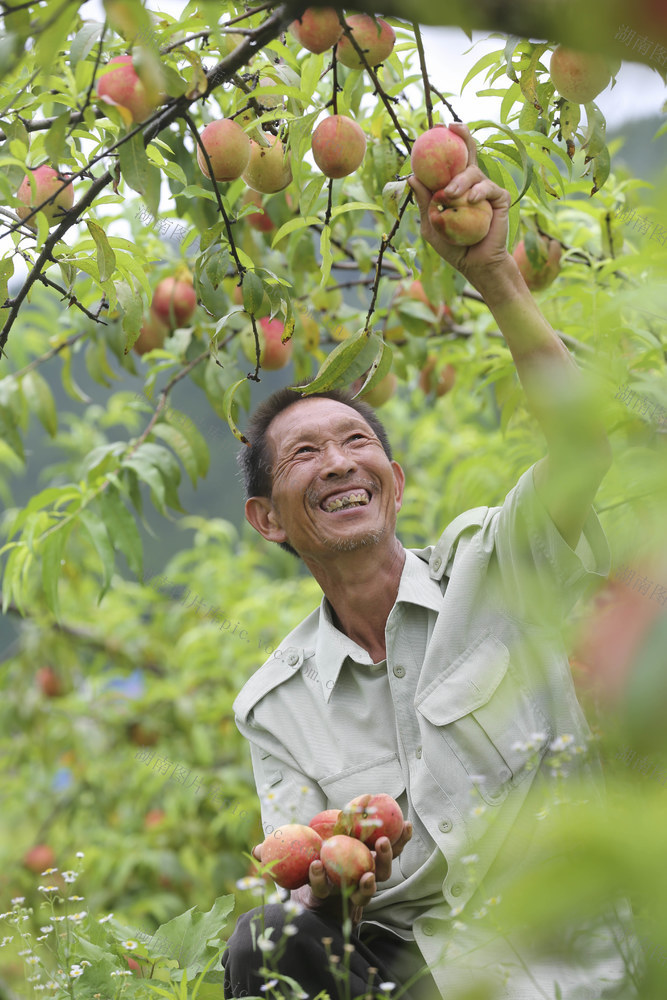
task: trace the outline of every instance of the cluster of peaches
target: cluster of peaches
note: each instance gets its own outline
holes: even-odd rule
[[[375,862],[371,849],[379,838],[387,836],[393,846],[403,833],[404,820],[401,810],[396,801],[386,793],[366,793],[352,799],[342,810],[334,809],[325,810],[313,817],[308,825],[290,824],[279,827],[264,840],[260,849],[263,873],[284,889],[295,889],[308,884],[310,864],[320,859],[329,881],[336,887],[356,889],[364,873],[375,871]]]

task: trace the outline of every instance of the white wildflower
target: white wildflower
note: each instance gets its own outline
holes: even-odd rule
[[[102,924],[107,922],[110,921],[113,917],[113,913],[110,913],[105,916],[101,918],[98,919],[98,923]]]
[[[79,858],[84,858],[85,856],[83,852],[79,851],[77,852],[76,853],[76,857]]]
[[[258,877],[250,876],[246,876],[236,881],[236,888],[242,891],[250,890],[256,888],[263,888],[265,884],[264,880]]]
[[[73,895],[68,897],[68,901],[80,901],[84,900],[84,896],[75,895]]]
[[[286,936],[295,936],[298,932],[298,928],[293,924],[287,924],[283,929],[283,934]]]
[[[462,864],[467,865],[471,865],[477,863],[479,860],[479,856],[476,854],[470,854],[472,855],[467,855],[461,858]]]
[[[487,915],[488,911],[486,907],[482,907],[473,913],[473,919],[481,919]]]
[[[58,871],[58,867],[51,867],[41,872],[41,876],[45,876],[49,875]]]
[[[84,970],[80,965],[75,964],[71,968],[68,975],[72,978],[77,978],[83,974]]]
[[[17,897],[12,898],[11,902],[13,906],[21,904],[25,901],[25,897],[21,896],[17,896]]]
[[[127,941],[121,942],[122,946],[128,950],[135,950],[138,946],[138,942],[132,939],[128,939]]]
[[[260,991],[265,992],[270,989],[277,985],[278,981],[277,979],[271,979],[266,983],[260,986]]]
[[[49,924],[40,927],[40,931],[45,934],[53,930],[53,926]]]
[[[383,982],[379,984],[379,989],[384,990],[382,991],[389,992],[396,988],[396,984],[392,982],[386,981],[388,982]]]
[[[302,914],[304,912],[304,908],[302,904],[295,900],[289,899],[284,902],[283,907],[286,913],[297,916]]]
[[[66,883],[70,883],[75,881],[79,874],[73,871],[69,870],[62,872],[62,876]]]

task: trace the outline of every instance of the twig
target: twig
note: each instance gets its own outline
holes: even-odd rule
[[[211,352],[210,348],[196,357],[181,369],[167,384],[164,389],[160,392],[156,408],[147,426],[135,443],[124,457],[126,458],[133,454],[146,439],[151,432],[156,423],[161,412],[165,408],[168,396],[174,386],[185,377],[198,365],[211,356]]]
[[[230,222],[224,207],[210,158],[198,132],[196,125],[188,112],[184,112],[183,117],[191,132],[205,160],[209,173],[210,179],[212,180],[219,209],[224,221],[231,252],[234,259],[241,282],[241,284],[246,270],[239,259],[232,233]]]
[[[444,103],[450,112],[454,120],[455,121],[460,123],[462,121],[455,111],[450,103],[436,88],[429,80],[429,90],[437,95],[442,103]]]
[[[433,110],[431,98],[430,82],[427,71],[423,42],[418,22],[413,22],[413,28],[415,35],[420,65],[424,86],[424,93],[426,108],[428,125],[429,129],[433,129]]]
[[[44,354],[36,358],[22,369],[14,373],[14,378],[20,378],[32,370],[53,357],[85,336],[88,331],[81,331],[71,335],[64,341]]]
[[[346,35],[365,66],[374,84],[376,91],[383,103],[409,153],[411,147],[412,141],[407,135],[398,120],[395,113],[390,100],[383,88],[374,70],[368,62],[365,53],[358,44],[342,14],[338,13],[340,22]]]
[[[259,376],[260,360],[260,350],[259,337],[254,313],[249,313],[253,331],[255,347],[256,361],[254,373],[248,373],[246,378],[258,382],[262,381]]]
[[[398,216],[389,234],[383,236],[381,243],[376,265],[376,272],[372,290],[371,301],[366,318],[364,329],[364,333],[368,330],[372,315],[374,311],[375,307],[382,270],[384,253],[391,244],[391,242],[399,227],[404,213],[413,196],[412,188],[410,189],[399,210]]]

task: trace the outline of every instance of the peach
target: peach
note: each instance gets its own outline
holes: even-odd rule
[[[466,196],[448,200],[443,191],[438,191],[432,197],[428,212],[429,219],[434,229],[442,235],[447,242],[460,246],[472,246],[484,239],[490,228],[493,212],[490,202],[486,199],[470,204]]]
[[[436,398],[440,398],[449,392],[455,383],[456,377],[456,370],[451,364],[447,364],[440,372],[436,372],[437,366],[437,356],[433,354],[429,354],[423,368],[421,369],[419,377],[419,386],[425,394],[435,393]]]
[[[285,367],[289,361],[292,353],[292,341],[290,340],[283,344],[282,337],[284,330],[284,324],[278,320],[263,317],[258,321],[263,335],[263,346],[260,357],[261,366],[267,370],[276,370]]]
[[[151,100],[144,84],[134,68],[132,57],[128,55],[121,55],[111,59],[97,81],[97,95],[103,102],[113,105],[118,105],[127,108],[135,122],[142,121],[148,117],[161,101],[161,94],[156,102]]]
[[[351,174],[360,166],[366,151],[366,137],[360,126],[351,118],[341,115],[330,115],[321,122],[314,131],[312,139],[312,151],[315,162],[325,176],[332,178],[339,178]]]
[[[49,845],[43,844],[38,844],[27,850],[23,857],[23,864],[30,870],[36,874],[41,874],[45,869],[54,867],[56,858],[55,853]]]
[[[278,828],[266,838],[261,846],[261,861],[263,865],[274,862],[267,873],[278,885],[286,889],[295,889],[308,883],[310,864],[319,858],[322,844],[322,839],[318,833],[310,827],[300,824],[288,824]]]
[[[47,665],[39,668],[37,671],[37,681],[43,695],[50,698],[57,697],[63,694],[63,687],[61,679],[58,673],[51,666]]]
[[[395,394],[398,383],[396,375],[390,372],[374,386],[359,398],[365,402],[376,408],[382,405]]]
[[[380,837],[387,836],[392,844],[398,840],[403,831],[403,817],[402,812],[398,804],[392,797],[385,793],[371,794],[367,793],[354,798],[344,807],[343,812],[344,817],[352,822],[352,836],[372,847]]]
[[[368,64],[373,67],[385,60],[392,52],[396,39],[395,32],[388,23],[381,18],[374,18],[367,14],[356,14],[345,18],[351,33],[359,47],[364,53]],[[341,63],[349,68],[356,69],[364,69],[364,63],[348,37],[344,34],[338,42],[336,49],[336,56]]]
[[[243,205],[250,204],[254,205],[263,211],[252,212],[243,217],[251,227],[261,232],[269,232],[275,229],[276,227],[263,203],[260,193],[249,188],[244,194],[242,201]]]
[[[250,157],[251,141],[238,123],[234,120],[226,118],[209,123],[201,132],[201,141],[209,157],[215,180],[222,182],[230,181],[239,178],[248,165]],[[210,178],[208,167],[199,144],[197,144],[197,161],[204,175]]]
[[[186,325],[194,314],[197,304],[196,292],[191,282],[171,276],[161,280],[155,288],[151,304],[151,309],[171,330]]]
[[[308,825],[312,828],[325,840],[338,832],[350,834],[351,823],[345,821],[341,810],[337,809],[327,809],[315,815],[310,821]]]
[[[526,249],[525,241],[521,240],[514,249],[513,256],[528,287],[532,291],[544,289],[553,283],[559,273],[562,250],[558,241],[540,235],[535,254],[531,256]]]
[[[44,164],[31,172],[35,183],[35,195],[32,194],[29,175],[24,178],[17,192],[17,197],[24,205],[17,208],[17,213],[21,219],[25,219],[32,209],[48,198],[55,198],[41,209],[52,227],[62,221],[63,214],[72,208],[74,201],[74,193],[72,183],[59,191],[66,178],[55,169]],[[31,229],[36,230],[35,215],[26,223]]]
[[[550,65],[551,80],[559,94],[567,100],[581,105],[591,101],[608,86],[611,76],[607,61],[602,55],[569,49],[562,45],[558,45],[552,55]]]
[[[436,125],[418,137],[413,146],[411,154],[412,171],[419,181],[432,191],[436,191],[447,186],[454,176],[466,168],[468,161],[468,150],[465,142],[461,137],[446,126]]]
[[[337,43],[341,36],[343,30],[336,10],[328,7],[309,8],[296,20],[289,25],[289,30],[302,47],[314,53],[322,53]]]
[[[328,877],[333,884],[340,887],[350,886],[356,888],[364,873],[375,871],[375,861],[368,847],[358,839],[344,835],[336,835],[325,840],[322,844],[320,851],[320,858]]]
[[[242,175],[243,179],[249,187],[261,193],[272,193],[282,190],[292,182],[292,174],[289,159],[289,153],[285,154],[285,150],[282,141],[269,133],[264,133],[270,144],[267,148],[250,139],[250,156],[248,164]]]
[[[139,336],[133,345],[133,349],[137,354],[141,355],[145,354],[154,349],[162,347],[163,344],[170,332],[168,326],[150,309],[142,325]]]

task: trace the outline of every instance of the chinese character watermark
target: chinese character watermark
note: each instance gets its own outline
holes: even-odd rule
[[[194,787],[195,794],[203,789],[200,777],[198,774],[191,778],[192,771],[184,765],[176,763],[169,758],[160,754],[156,754],[155,750],[146,748],[135,752],[135,760],[142,762],[148,767],[154,757],[152,771],[166,777],[168,781],[173,781],[182,785],[186,788]],[[230,810],[235,816],[238,804],[234,799],[222,799],[224,788],[220,782],[206,795],[206,799],[211,801],[217,807]],[[241,810],[236,818],[240,819],[246,815],[246,810]],[[220,796],[220,802],[216,801]]]
[[[627,384],[620,386],[614,398],[618,399],[637,412],[641,416],[647,415],[649,420],[659,425],[667,427],[667,412],[665,408],[656,403],[653,403],[644,396],[641,396],[633,390],[631,390]],[[636,397],[631,404],[630,397]]]
[[[657,43],[655,43],[645,35],[638,34],[636,30],[632,29],[629,25],[621,24],[614,38],[622,42],[634,52],[643,57],[648,57],[648,59],[663,68],[667,68],[667,48]]]

